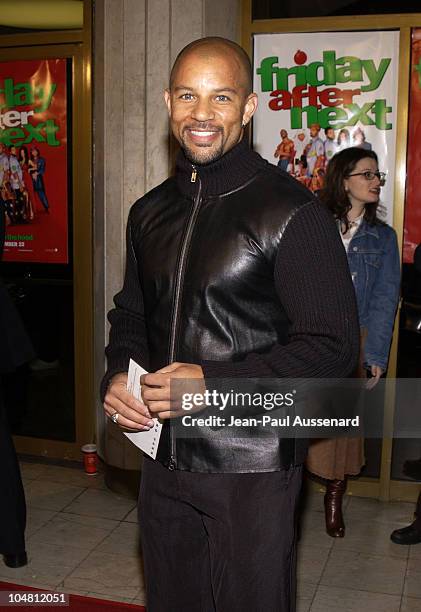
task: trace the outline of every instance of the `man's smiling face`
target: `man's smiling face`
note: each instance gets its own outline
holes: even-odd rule
[[[235,54],[228,50],[223,51],[219,48],[199,47],[188,52],[179,62],[174,71],[170,89],[165,92],[165,98],[170,118],[172,131],[189,159],[196,164],[206,164],[220,158],[240,141],[243,135],[243,124],[248,123],[257,106],[257,97],[253,94],[248,94],[242,67]]]

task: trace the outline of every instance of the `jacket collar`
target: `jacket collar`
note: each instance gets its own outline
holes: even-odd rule
[[[379,238],[379,234],[378,227],[375,223],[375,225],[371,225],[363,218],[359,227],[353,238],[360,237],[366,235],[370,235],[378,239]]]
[[[178,153],[176,164],[176,181],[181,192],[188,197],[193,197],[198,193],[199,183],[201,187],[202,196],[214,196],[226,194],[241,187],[261,171],[269,163],[258,154],[250,149],[244,137],[240,142],[219,159],[211,163],[202,165],[194,164],[187,158],[183,150]],[[191,174],[196,170],[196,178]]]

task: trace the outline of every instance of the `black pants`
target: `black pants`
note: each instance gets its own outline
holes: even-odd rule
[[[25,551],[25,544],[24,535],[26,520],[26,507],[23,487],[18,463],[2,399],[1,380],[0,381],[0,554],[18,554]]]
[[[247,610],[255,612],[293,612],[295,608],[295,518],[297,501],[301,486],[301,467],[273,473],[213,474],[170,471],[146,457],[143,466],[139,505],[139,513],[146,582],[148,612],[243,612]]]

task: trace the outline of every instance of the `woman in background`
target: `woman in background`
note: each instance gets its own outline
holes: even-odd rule
[[[400,286],[400,264],[396,233],[392,228],[378,218],[376,214],[382,185],[386,176],[378,170],[378,159],[374,151],[351,147],[338,152],[329,163],[325,179],[325,187],[319,197],[333,214],[345,248],[356,294],[361,334],[360,364],[355,376],[362,377],[370,376],[367,388],[373,388],[386,371]],[[344,537],[345,529],[342,513],[342,499],[346,489],[347,476],[359,474],[364,463],[363,438],[344,438],[318,440],[311,444],[307,461],[307,469],[313,474],[326,480],[325,513],[327,533],[333,537]]]
[[[338,150],[340,151],[351,146],[351,139],[349,129],[348,131],[345,127],[339,131],[337,141]]]

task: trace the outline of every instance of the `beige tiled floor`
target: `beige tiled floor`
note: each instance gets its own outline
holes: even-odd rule
[[[114,494],[105,487],[102,475],[89,477],[81,469],[23,462],[22,469],[28,505],[27,548],[30,562],[24,569],[8,569],[0,561],[0,580],[144,605],[145,599],[135,502]],[[345,539],[335,540],[326,535],[324,530],[321,493],[311,490],[306,498],[301,523],[301,533],[298,555],[298,612],[421,612],[421,546],[401,547],[390,542],[389,535],[394,528],[409,524],[414,507],[411,503],[383,503],[368,499],[346,497],[345,504],[347,532]]]

